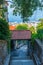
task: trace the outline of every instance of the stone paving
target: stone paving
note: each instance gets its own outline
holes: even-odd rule
[[[10,65],[34,65],[34,63],[32,59],[30,59],[30,56],[27,56],[27,46],[25,44],[24,46],[13,52],[12,51],[11,58]]]

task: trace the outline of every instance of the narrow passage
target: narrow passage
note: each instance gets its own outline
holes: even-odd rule
[[[27,55],[27,45],[25,45],[23,46],[18,49],[14,50],[11,54],[11,56],[10,65],[34,65],[34,63],[32,59],[29,58],[31,57]]]

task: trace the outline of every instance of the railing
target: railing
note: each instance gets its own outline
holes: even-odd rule
[[[33,49],[34,47],[33,52],[33,56],[35,61],[37,65],[42,65],[43,63],[43,45],[40,40],[36,39],[34,43],[34,45]]]

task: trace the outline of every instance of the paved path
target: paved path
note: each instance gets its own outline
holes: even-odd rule
[[[30,59],[30,56],[27,56],[27,45],[25,45],[21,47],[17,50],[13,52],[12,53],[11,58],[10,65],[34,65],[33,60]]]

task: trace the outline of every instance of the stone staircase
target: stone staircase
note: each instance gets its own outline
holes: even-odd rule
[[[34,64],[33,60],[30,59],[25,57],[25,58],[18,57],[20,58],[16,57],[12,57],[10,63],[10,65],[34,65]]]
[[[32,59],[30,59],[30,55],[27,55],[27,46],[23,45],[25,46],[20,47],[19,49],[14,51],[11,55],[10,61],[10,65],[34,65],[34,63]]]

